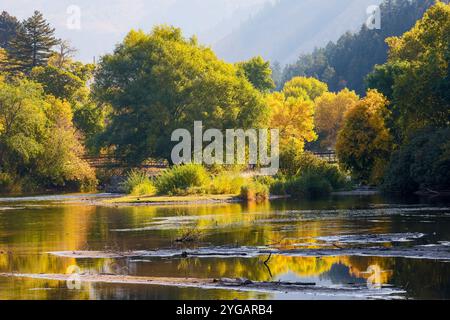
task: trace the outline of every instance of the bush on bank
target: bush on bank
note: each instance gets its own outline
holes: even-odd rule
[[[158,194],[165,195],[178,195],[199,194],[207,192],[205,188],[210,180],[208,172],[203,166],[195,164],[187,164],[185,165],[175,166],[163,172],[161,176],[156,181],[156,187]]]
[[[428,128],[417,133],[405,144],[393,154],[385,174],[382,189],[386,192],[393,192],[406,194],[421,190],[431,190],[435,191],[450,190],[450,128]]]

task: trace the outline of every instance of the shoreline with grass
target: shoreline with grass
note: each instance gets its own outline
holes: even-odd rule
[[[103,200],[95,203],[96,205],[111,206],[160,206],[193,205],[203,205],[226,204],[242,203],[248,201],[237,195],[202,195],[180,196],[135,196],[123,195],[125,196]],[[264,201],[271,201],[291,198],[288,195],[282,196],[271,195]]]
[[[308,199],[313,199],[331,195],[334,192],[351,191],[354,187],[349,180],[347,175],[336,166],[308,153],[300,153],[289,159],[289,167],[281,168],[279,173],[275,176],[248,175],[243,168],[219,166],[209,167],[197,164],[176,165],[164,171],[156,177],[150,177],[144,172],[133,170],[129,172],[126,178],[120,185],[121,191],[125,196],[101,201],[106,205],[166,205],[189,204],[205,204],[247,202],[261,202],[283,198]]]

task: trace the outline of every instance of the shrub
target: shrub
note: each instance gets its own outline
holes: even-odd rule
[[[137,196],[141,196],[145,195],[150,196],[154,195],[156,193],[156,189],[153,183],[150,180],[139,184],[132,189],[131,194],[132,195]]]
[[[268,186],[256,181],[249,183],[248,184],[241,187],[240,197],[245,200],[252,201],[257,201],[266,200],[268,199],[270,195]]]
[[[332,192],[333,189],[329,181],[325,178],[321,176],[310,172],[295,178],[291,180],[286,183],[286,192],[292,196],[298,198],[315,198],[328,195]]]
[[[404,145],[397,151],[393,155],[385,174],[382,189],[388,192],[411,193],[421,189],[444,190],[450,189],[450,128],[437,129],[435,128],[430,128],[421,131],[411,138],[409,142]]]
[[[272,195],[283,196],[287,194],[286,187],[286,181],[284,178],[280,178],[280,179],[274,181],[270,186],[270,192]]]
[[[255,179],[258,182],[265,185],[270,187],[274,182],[275,184],[276,179],[272,176],[256,176]]]
[[[153,184],[149,177],[144,173],[137,170],[133,170],[128,173],[126,180],[121,184],[121,188],[125,193],[138,196],[147,195],[151,195],[155,194],[156,189]]]
[[[248,179],[236,174],[228,172],[223,172],[214,177],[211,181],[211,183],[208,191],[212,194],[239,194],[241,187],[247,183]]]
[[[196,194],[205,192],[205,187],[210,179],[207,171],[203,166],[194,164],[188,164],[184,165],[175,166],[163,172],[163,174],[156,180],[156,187],[159,194],[176,195]]]
[[[0,192],[9,192],[14,183],[14,179],[12,178],[10,174],[1,172],[0,175]]]
[[[298,157],[298,167],[297,176],[301,176],[305,174],[309,174],[318,176],[323,178],[329,182],[333,189],[340,189],[346,187],[348,183],[346,176],[338,167],[337,165],[330,164],[316,156],[310,153],[306,152]]]

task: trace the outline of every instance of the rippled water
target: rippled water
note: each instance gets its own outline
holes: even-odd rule
[[[450,299],[450,204],[443,202],[421,202],[417,199],[403,200],[384,199],[380,197],[341,197],[312,202],[298,201],[280,201],[258,204],[224,204],[194,206],[130,207],[109,207],[94,205],[90,200],[103,196],[76,195],[0,199],[0,274],[0,299],[261,299],[318,299],[415,298]],[[122,274],[132,276],[185,278],[245,278],[255,282],[274,281],[312,283],[316,285],[314,290],[252,290],[185,288],[136,284],[82,283],[80,288],[73,288],[64,281],[45,280],[7,276],[12,273],[29,274],[65,274],[70,266],[78,266],[83,273]],[[199,235],[199,241],[184,243],[176,242],[188,233]]]

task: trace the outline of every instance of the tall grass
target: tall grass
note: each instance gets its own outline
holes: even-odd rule
[[[331,184],[326,178],[315,173],[309,172],[305,174],[288,181],[285,186],[286,193],[294,197],[299,198],[316,198],[325,196],[330,194],[334,190]]]
[[[126,193],[131,195],[140,196],[146,195],[150,196],[156,194],[156,189],[153,183],[149,177],[144,173],[137,170],[133,170],[128,173],[126,180],[121,184],[121,189]]]
[[[178,195],[199,194],[206,193],[206,188],[210,180],[208,172],[203,166],[194,164],[183,165],[175,166],[163,172],[163,173],[156,181],[156,186],[158,194],[167,195]]]
[[[231,172],[222,172],[212,178],[208,191],[208,193],[215,194],[230,194],[235,195],[239,194],[242,186],[248,183],[248,179],[243,177],[238,174]]]
[[[241,199],[249,201],[260,201],[269,199],[270,194],[268,186],[257,181],[253,181],[241,187],[240,195]]]

